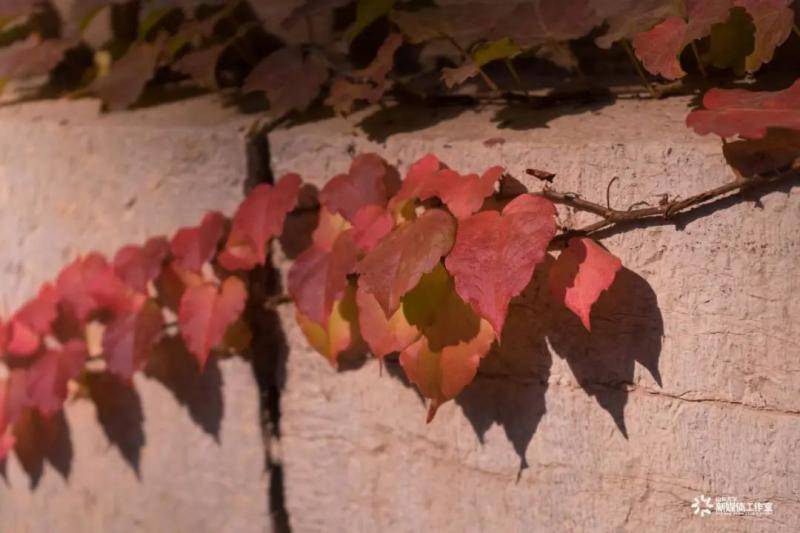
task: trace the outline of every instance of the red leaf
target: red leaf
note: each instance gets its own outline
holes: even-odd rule
[[[221,342],[228,327],[236,321],[244,310],[247,294],[247,290],[243,282],[235,277],[229,277],[224,281],[219,289],[214,284],[210,283],[188,288],[181,299],[178,320],[181,333],[189,352],[195,356],[202,370],[208,358],[209,352]]]
[[[181,268],[195,272],[199,272],[204,264],[211,259],[217,250],[217,246],[225,231],[225,217],[218,212],[208,212],[199,226],[182,228],[173,236],[170,246],[174,258],[174,263]]]
[[[347,276],[356,267],[358,248],[353,240],[352,231],[347,231],[338,236],[330,250],[314,244],[297,257],[288,274],[288,291],[300,312],[313,322],[325,326],[330,315],[335,301],[340,300],[347,285]]]
[[[66,51],[73,46],[76,42],[52,39],[43,41],[36,35],[31,35],[25,40],[11,45],[0,50],[0,78],[5,79],[22,78],[32,76],[47,74],[62,60]]]
[[[391,212],[382,207],[375,205],[367,205],[358,210],[352,220],[354,232],[353,238],[357,245],[363,250],[368,252],[374,248],[382,238],[391,232],[395,225],[394,218]]]
[[[756,29],[754,47],[753,52],[745,58],[745,67],[748,72],[755,72],[764,64],[772,60],[775,49],[788,39],[792,31],[795,15],[791,7],[793,0],[734,0],[734,4],[745,9],[752,18]]]
[[[117,375],[125,381],[130,382],[135,371],[141,368],[146,361],[153,346],[160,336],[163,328],[163,319],[161,310],[153,301],[145,301],[143,296],[137,309],[117,316],[105,328],[102,341],[103,349],[103,354],[107,362],[108,371]]]
[[[434,155],[429,154],[412,165],[398,193],[392,200],[392,206],[415,197],[424,200],[435,196],[440,198],[457,218],[464,218],[479,210],[483,203],[484,199],[493,193],[495,184],[505,170],[501,167],[497,166],[489,168],[481,177],[476,174],[461,175],[454,171],[443,166]]]
[[[269,101],[271,110],[276,115],[282,115],[293,110],[305,111],[318,95],[322,86],[327,80],[329,75],[327,67],[313,54],[304,55],[300,48],[288,47],[274,52],[262,61],[255,67],[246,80],[243,87],[243,92],[258,91],[264,91]]]
[[[325,317],[324,325],[311,320],[298,310],[296,316],[298,324],[310,345],[327,359],[333,367],[337,367],[339,355],[350,350],[359,349],[361,340],[358,327],[357,311],[354,294],[354,287],[350,284],[345,290],[341,298],[335,302],[329,316]]]
[[[492,211],[481,212],[459,221],[455,244],[444,265],[455,278],[455,288],[461,298],[470,303],[475,311],[491,323],[499,338],[505,320],[511,298],[521,293],[530,281],[535,266],[543,260],[548,244],[555,234],[555,208],[551,202],[539,196],[527,194],[516,198],[505,207],[502,214]]]
[[[231,231],[224,249],[219,256],[219,263],[228,270],[249,270],[258,265],[263,265],[267,255],[267,244],[272,237],[280,234],[287,214],[295,207],[301,183],[300,175],[287,173],[274,187],[265,183],[254,188],[240,206],[233,218]]]
[[[455,233],[455,221],[447,212],[438,209],[427,210],[419,219],[404,223],[387,236],[361,260],[357,268],[361,276],[359,281],[377,300],[388,317],[398,309],[401,297],[415,286],[425,272],[430,272],[451,249]]]
[[[15,442],[11,428],[11,422],[8,413],[8,406],[9,388],[10,380],[0,380],[0,463],[4,460],[10,450],[13,449]]]
[[[81,340],[71,340],[59,349],[49,349],[30,366],[26,372],[27,394],[29,404],[39,410],[42,415],[49,416],[61,409],[67,396],[67,385],[68,381],[77,377],[83,369],[85,361],[88,355],[85,343]]]
[[[118,277],[135,290],[141,293],[147,293],[147,284],[157,277],[169,252],[170,246],[165,237],[156,237],[148,240],[144,246],[131,245],[121,248],[115,255],[113,262],[114,270]]]
[[[129,48],[125,55],[112,64],[108,72],[105,76],[94,81],[88,88],[92,92],[100,97],[110,110],[114,111],[125,109],[137,101],[146,84],[150,80],[154,73],[163,48],[163,38],[154,43],[141,41],[134,44]]]
[[[225,42],[202,49],[191,51],[183,56],[170,67],[176,71],[191,77],[194,82],[201,87],[217,89],[217,78],[216,76],[217,64],[221,55],[228,48],[229,43]]]
[[[589,238],[574,238],[569,241],[568,246],[558,257],[549,274],[549,288],[556,301],[562,302],[579,317],[586,329],[590,331],[590,311],[592,306],[602,292],[610,287],[621,266],[621,261]]]
[[[349,73],[350,80],[341,77],[336,79],[332,85],[326,103],[332,106],[338,112],[345,114],[349,113],[357,101],[377,102],[382,97],[388,86],[387,77],[394,64],[394,56],[397,50],[402,45],[403,39],[401,34],[391,33],[379,48],[374,59],[366,68]]]
[[[353,158],[348,174],[340,174],[328,181],[319,194],[319,202],[333,213],[338,213],[351,221],[361,207],[370,205],[385,206],[388,198],[387,183],[396,178],[396,170],[376,154],[366,153]]]
[[[406,348],[422,335],[419,329],[409,323],[401,306],[391,317],[387,317],[380,305],[372,294],[363,287],[359,287],[356,293],[360,331],[371,351],[376,357],[381,358],[393,352],[399,352]]]
[[[687,125],[702,135],[714,133],[722,137],[731,137],[737,134],[744,138],[759,139],[765,136],[768,128],[783,128],[800,130],[800,79],[787,89],[775,92],[763,91],[759,92],[740,89],[711,89],[704,95],[703,102],[705,109],[692,111],[687,118]]]
[[[100,310],[109,310],[115,312],[122,312],[130,307],[131,290],[116,275],[113,269],[102,255],[96,253],[92,253],[83,258],[79,258],[61,271],[55,284],[59,299],[65,311],[80,322],[84,322],[91,313]]]
[[[42,336],[51,332],[51,327],[58,315],[58,295],[56,290],[51,284],[47,283],[41,287],[37,297],[26,303],[21,309],[16,312],[7,325],[5,331],[6,338],[5,350],[12,355],[23,357],[35,354],[39,348]]]
[[[637,55],[647,70],[654,74],[660,75],[668,79],[678,79],[686,74],[679,63],[679,56],[686,44],[687,24],[683,17],[674,16],[668,18],[648,31],[637,34],[632,42]]]
[[[591,0],[597,16],[605,20],[608,30],[594,41],[602,48],[610,48],[614,42],[624,39],[630,39],[639,33],[652,27],[668,17],[679,14],[679,5],[671,0]]]
[[[487,354],[495,338],[491,325],[486,320],[481,320],[479,332],[472,339],[442,348],[438,351],[432,350],[426,337],[422,337],[402,351],[400,355],[400,363],[409,380],[419,387],[421,393],[432,400],[428,411],[427,422],[432,421],[440,404],[457,396],[475,377],[481,358]]]
[[[364,69],[353,71],[351,75],[355,78],[359,79],[368,80],[380,87],[385,84],[387,76],[393,67],[395,54],[403,42],[403,38],[401,34],[397,33],[391,33],[380,46],[373,61]]]
[[[714,24],[725,22],[728,18],[730,9],[733,5],[732,0],[686,0],[686,20],[679,16],[668,17],[650,30],[637,34],[633,40],[633,46],[637,55],[649,71],[669,79],[675,79],[685,75],[679,61],[679,57],[684,48],[693,41],[709,35]]]

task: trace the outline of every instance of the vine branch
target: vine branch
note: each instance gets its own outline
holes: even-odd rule
[[[720,197],[792,178],[798,178],[797,167],[787,166],[770,175],[760,175],[749,178],[738,178],[730,182],[683,199],[668,200],[666,195],[658,205],[639,208],[635,206],[648,204],[642,201],[632,204],[628,210],[612,209],[608,197],[606,206],[583,199],[578,194],[570,192],[560,192],[546,186],[539,194],[555,203],[600,216],[601,220],[577,229],[567,229],[555,238],[562,241],[570,237],[587,235],[617,224],[656,219],[668,220],[685,211]],[[618,178],[614,178],[608,185],[612,183]]]

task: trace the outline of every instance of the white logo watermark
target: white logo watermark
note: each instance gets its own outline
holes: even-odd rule
[[[700,517],[707,517],[713,514],[717,515],[738,516],[767,516],[774,514],[774,506],[773,502],[769,502],[741,500],[733,496],[725,496],[712,498],[701,494],[693,499],[691,506],[693,514]]]

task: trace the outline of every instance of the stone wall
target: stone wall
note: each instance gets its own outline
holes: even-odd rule
[[[679,218],[677,223],[651,224],[605,234],[604,242],[627,267],[595,307],[591,336],[566,310],[554,308],[535,281],[513,305],[501,347],[485,359],[477,379],[457,400],[444,405],[431,425],[424,424],[425,404],[391,361],[381,377],[375,361],[355,361],[337,373],[309,349],[296,327],[290,305],[279,310],[289,350],[280,375],[280,440],[261,437],[258,390],[248,362],[221,360],[199,383],[182,368],[137,378],[135,395],[99,383],[97,395],[115,398],[105,410],[79,398],[65,410],[70,439],[45,445],[39,460],[11,458],[0,486],[0,523],[4,531],[262,531],[272,529],[265,457],[282,462],[282,497],[293,531],[668,531],[791,531],[800,528],[800,473],[794,457],[800,433],[799,293],[800,199],[786,187],[771,189],[757,199],[720,201]],[[11,309],[75,255],[94,248],[108,253],[121,245],[195,222],[206,208],[230,212],[241,197],[248,169],[247,119],[203,99],[103,117],[91,102],[32,104],[0,111],[0,287]],[[346,168],[353,153],[373,150],[402,168],[429,151],[460,171],[478,171],[499,163],[532,189],[540,186],[523,171],[532,166],[557,172],[555,186],[603,203],[607,183],[617,175],[609,197],[616,208],[644,200],[655,203],[663,193],[684,197],[732,179],[717,138],[696,136],[683,125],[688,100],[677,98],[656,102],[620,101],[608,105],[540,111],[511,108],[482,110],[390,108],[296,124],[268,135],[272,172],[297,171],[317,185]],[[771,517],[694,517],[689,504],[700,494],[774,502]],[[310,221],[298,215],[274,256],[282,275]],[[584,219],[561,210],[561,221],[578,224]]]

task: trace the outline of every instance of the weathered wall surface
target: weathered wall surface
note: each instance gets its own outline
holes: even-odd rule
[[[294,323],[290,305],[280,310],[290,348],[281,403],[281,441],[269,445],[282,458],[286,505],[293,531],[792,531],[800,528],[800,473],[795,459],[800,430],[799,300],[800,200],[786,188],[767,192],[759,201],[724,201],[679,219],[682,225],[655,225],[609,234],[603,241],[626,265],[613,288],[596,304],[590,336],[568,312],[554,307],[536,282],[513,305],[501,347],[484,360],[478,379],[458,399],[443,406],[432,424],[425,426],[423,401],[392,363],[380,378],[375,361],[356,362],[338,373],[310,351]],[[97,383],[100,411],[90,401],[77,399],[66,410],[69,440],[42,444],[39,457],[12,458],[0,483],[0,529],[12,531],[262,531],[271,529],[257,388],[247,363],[226,359],[199,382],[178,363],[136,379],[137,396],[105,383]],[[243,128],[248,122],[201,100],[99,118],[93,103],[38,103],[0,111],[0,292],[12,309],[76,254],[93,249],[111,253],[117,246],[195,222],[206,208],[230,212],[241,197],[247,166]],[[498,163],[534,189],[523,170],[532,167],[557,171],[556,186],[601,201],[610,178],[620,176],[610,192],[614,207],[701,191],[732,178],[716,138],[697,137],[683,125],[687,100],[674,99],[658,102],[621,101],[609,106],[533,113],[522,109],[472,111],[393,109],[292,126],[269,134],[273,171],[297,171],[316,185],[346,168],[353,152],[374,151],[402,167],[431,151],[460,171],[478,171]],[[764,518],[692,516],[690,502],[700,494],[773,502],[775,514]],[[285,254],[276,246],[278,263],[285,274]],[[490,147],[482,142],[495,136],[505,141]],[[582,221],[562,211],[562,222]],[[294,219],[294,228],[309,227],[306,220]]]
[[[553,306],[536,283],[513,306],[501,347],[483,362],[478,379],[457,400],[442,407],[433,423],[426,427],[422,398],[402,380],[396,363],[380,378],[375,361],[338,374],[305,346],[287,308],[283,320],[293,342],[282,403],[282,443],[288,512],[295,530],[406,531],[616,531],[787,531],[800,529],[800,471],[794,458],[800,434],[800,325],[800,271],[800,197],[786,188],[763,194],[758,205],[751,201],[723,201],[680,219],[680,225],[655,225],[611,234],[603,241],[626,265],[612,290],[601,298],[593,313],[593,333],[585,333],[574,316]],[[373,151],[403,166],[432,151],[457,170],[477,172],[499,163],[534,190],[541,186],[523,172],[529,166],[557,172],[556,187],[603,203],[607,182],[619,175],[611,191],[612,205],[623,208],[642,199],[655,204],[662,194],[685,197],[731,180],[717,137],[698,137],[684,126],[687,100],[655,102],[622,101],[608,107],[540,112],[514,110],[471,112],[394,109],[300,126],[271,134],[274,171],[296,170],[313,179],[345,170],[352,152]],[[775,513],[768,518],[694,517],[689,504],[700,494],[774,502]],[[505,142],[488,148],[483,141],[500,136]],[[580,223],[561,210],[562,221]]]
[[[11,457],[0,480],[0,530],[6,532],[130,532],[134,531],[215,532],[268,531],[268,480],[259,417],[259,392],[249,363],[241,360],[218,361],[200,378],[190,357],[174,353],[155,362],[148,376],[136,376],[135,392],[111,380],[93,380],[90,392],[92,399],[77,399],[65,409],[65,418],[56,419],[57,438],[40,429],[27,439],[25,457]],[[3,109],[0,113],[0,288],[5,313],[15,308],[77,255],[94,249],[110,255],[122,245],[198,223],[205,210],[216,209],[231,213],[242,197],[247,170],[245,120],[206,105],[191,103],[101,117],[95,102],[83,101],[75,103],[40,103]]]

